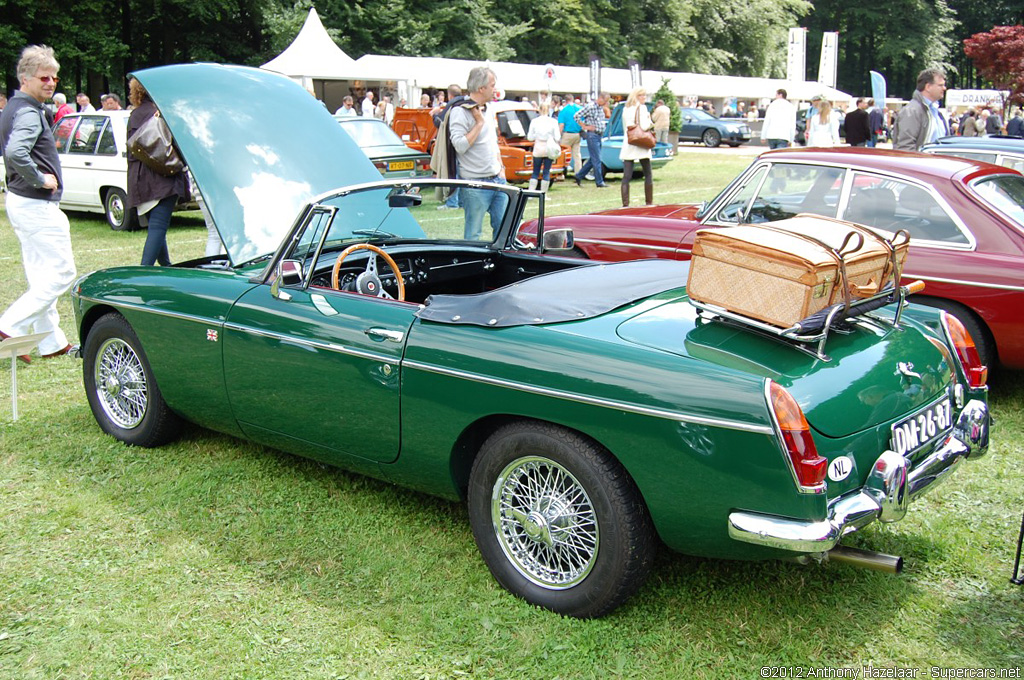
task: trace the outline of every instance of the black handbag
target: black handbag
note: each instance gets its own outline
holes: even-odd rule
[[[152,170],[162,175],[167,176],[175,175],[183,170],[184,164],[173,144],[173,138],[168,127],[158,111],[154,115],[144,122],[131,136],[128,140],[128,150],[136,158]]]
[[[653,149],[656,145],[656,139],[653,133],[649,131],[645,131],[640,128],[639,117],[639,105],[636,110],[636,123],[634,126],[627,128],[627,142],[632,145],[648,149]]]

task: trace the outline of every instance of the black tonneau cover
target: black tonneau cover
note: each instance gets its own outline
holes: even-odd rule
[[[585,265],[538,276],[484,293],[468,295],[431,295],[417,315],[422,319],[441,323],[501,327],[554,323],[594,317],[635,301],[686,285],[690,263],[668,260],[654,259],[627,262]]]

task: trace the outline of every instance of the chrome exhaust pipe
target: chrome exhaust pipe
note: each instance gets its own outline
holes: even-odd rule
[[[866,568],[894,574],[901,573],[903,566],[903,557],[876,552],[841,546],[837,546],[826,553],[828,560],[845,563]]]

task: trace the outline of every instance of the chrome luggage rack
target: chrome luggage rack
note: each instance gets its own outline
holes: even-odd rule
[[[690,299],[690,303],[698,309],[698,316],[704,319],[731,322],[795,344],[800,349],[823,361],[830,360],[824,350],[829,334],[844,320],[862,315],[893,303],[898,303],[895,314],[891,320],[875,316],[870,318],[896,328],[900,327],[900,318],[908,296],[924,290],[924,283],[919,280],[895,289],[890,286],[875,295],[849,304],[839,303],[826,308],[788,328],[774,326],[712,304],[703,303]]]

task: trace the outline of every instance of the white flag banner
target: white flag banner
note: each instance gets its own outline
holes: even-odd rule
[[[804,82],[806,79],[806,46],[805,41],[806,29],[797,27],[789,29],[787,64],[786,80],[793,82]]]
[[[828,87],[836,88],[837,72],[838,40],[838,32],[824,32],[823,37],[818,75],[818,82]]]

